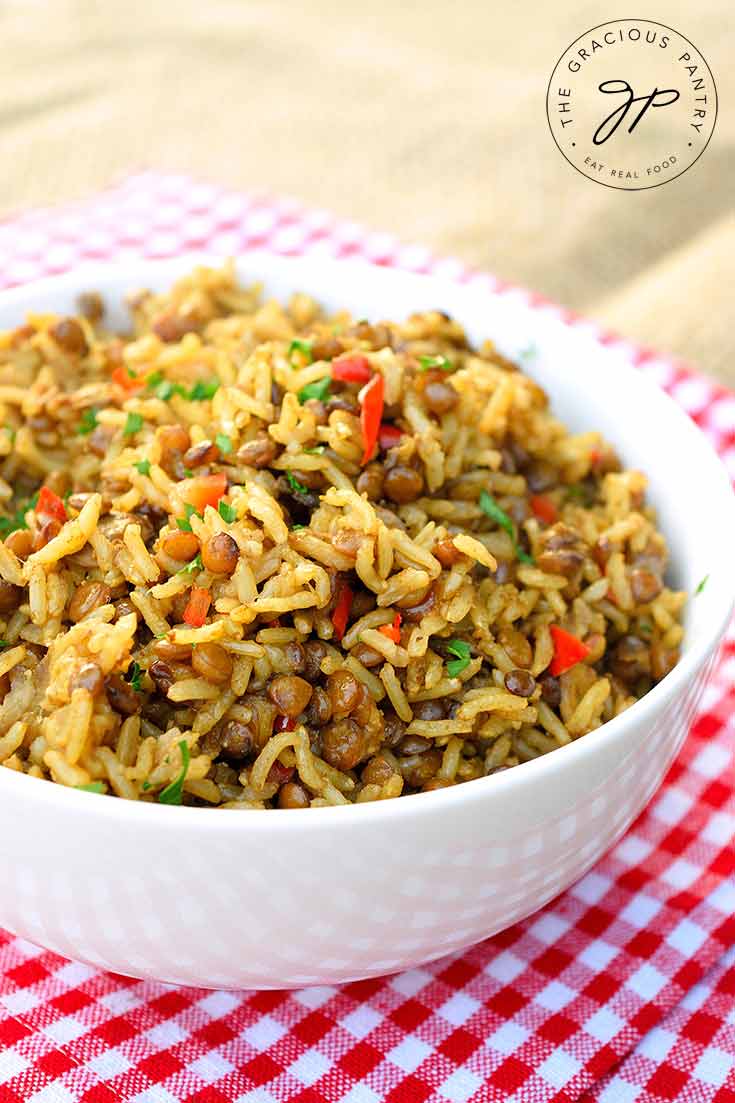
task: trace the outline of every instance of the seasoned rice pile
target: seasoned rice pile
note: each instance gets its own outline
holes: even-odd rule
[[[611,447],[594,431],[572,436],[549,412],[547,397],[534,381],[488,345],[473,350],[459,325],[438,310],[380,325],[324,312],[304,293],[283,306],[237,285],[231,265],[220,270],[198,269],[163,296],[141,291],[130,298],[132,334],[123,338],[105,329],[104,303],[93,292],[82,297],[76,319],[39,314],[0,338],[0,761],[5,767],[66,785],[143,801],[246,809],[307,807],[382,799],[449,786],[516,766],[587,734],[625,709],[668,673],[678,660],[684,595],[665,586],[666,545],[644,500],[645,477],[622,469]]]

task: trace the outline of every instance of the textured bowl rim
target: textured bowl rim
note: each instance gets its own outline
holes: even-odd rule
[[[615,742],[628,727],[650,722],[683,692],[721,640],[735,606],[735,572],[727,569],[726,549],[735,545],[735,498],[726,469],[708,441],[685,412],[650,379],[628,362],[615,368],[626,375],[624,383],[635,390],[637,401],[656,403],[689,443],[718,520],[711,586],[709,620],[671,672],[635,704],[588,735],[508,771],[428,793],[410,794],[397,799],[327,807],[288,810],[289,816],[271,814],[287,810],[270,809],[267,815],[223,815],[215,808],[176,807],[121,799],[93,799],[104,795],[80,792],[68,787],[0,768],[0,797],[24,797],[29,807],[36,802],[59,811],[118,819],[122,827],[132,816],[137,827],[156,826],[162,830],[182,828],[225,833],[320,830],[342,825],[364,825],[402,818],[451,814],[452,809],[517,789],[521,801],[524,787],[539,781],[555,782],[557,776]],[[95,286],[104,291],[105,285],[127,271],[182,272],[196,264],[221,264],[224,258],[202,253],[191,253],[167,259],[126,258],[116,262],[82,264],[71,271],[0,291],[0,309],[27,307],[29,297],[71,288]],[[266,270],[307,268],[311,270],[385,278],[457,295],[460,285],[452,279],[376,266],[362,260],[283,256],[254,249],[238,256],[235,262],[262,263]],[[469,299],[518,294],[517,287],[502,291],[466,287]],[[528,312],[548,309],[549,304],[527,305]]]

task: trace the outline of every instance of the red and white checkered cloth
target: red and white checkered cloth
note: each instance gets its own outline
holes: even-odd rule
[[[71,962],[0,932],[0,1103],[112,1103],[118,1101],[232,1103],[236,1100],[369,1103],[566,1102],[601,1103],[735,1103],[735,783],[732,772],[735,694],[735,633],[731,632],[686,745],[654,801],[623,840],[585,878],[535,916],[466,952],[390,978],[291,992],[210,992],[135,981]],[[136,256],[167,256],[198,248],[227,256],[257,247],[279,252],[363,257],[375,263],[433,272],[503,292],[496,280],[428,252],[288,201],[230,193],[180,177],[144,173],[85,203],[21,215],[0,225],[0,287],[63,271],[83,261]],[[650,350],[630,349],[631,355],[696,419],[735,475],[735,396]]]

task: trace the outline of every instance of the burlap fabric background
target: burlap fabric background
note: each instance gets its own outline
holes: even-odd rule
[[[0,71],[0,213],[88,194],[129,170],[145,166],[182,170],[231,185],[286,193],[473,262],[593,316],[628,335],[686,357],[710,374],[735,385],[732,295],[735,278],[734,164],[735,16],[727,0],[659,0],[620,10],[619,5],[581,2],[497,4],[476,0],[267,2],[142,0],[121,2],[7,0],[0,7],[3,62]],[[561,158],[548,131],[543,97],[557,55],[578,35],[604,20],[630,15],[667,22],[689,37],[707,57],[718,85],[721,113],[709,148],[693,170],[664,187],[637,193],[612,191],[584,179]]]

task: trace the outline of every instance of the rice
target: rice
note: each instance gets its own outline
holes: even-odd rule
[[[593,732],[649,691],[678,662],[685,595],[666,587],[667,548],[646,498],[643,473],[623,469],[612,448],[594,431],[572,435],[554,418],[541,388],[491,347],[471,348],[459,324],[434,310],[397,322],[354,322],[345,312],[332,319],[307,295],[262,304],[256,289],[238,287],[231,267],[195,270],[164,294],[138,293],[131,299],[132,329],[123,337],[106,329],[103,302],[87,297],[88,317],[35,316],[0,341],[0,401],[6,430],[0,440],[0,764],[19,773],[138,801],[250,810],[363,803],[454,785],[517,766]]]

